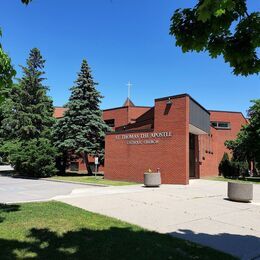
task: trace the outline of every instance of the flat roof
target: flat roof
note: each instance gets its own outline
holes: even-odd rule
[[[241,114],[245,120],[250,120],[244,116],[242,112],[236,111],[232,111],[218,110],[209,110],[210,112],[225,113],[234,113]]]
[[[186,93],[182,93],[184,94],[181,94],[170,96],[165,97],[161,98],[155,99],[155,101],[160,101],[170,99],[174,99],[184,97],[188,96],[186,97],[188,97],[195,103],[199,106],[209,114],[210,114],[209,110],[208,110],[204,107],[198,102],[188,94]]]
[[[104,109],[101,111],[107,111],[121,109],[127,108],[130,106],[120,106],[122,107],[117,107],[108,109]],[[131,108],[151,108],[153,107],[147,106],[131,106]]]

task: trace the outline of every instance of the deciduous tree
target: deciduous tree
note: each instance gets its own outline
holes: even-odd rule
[[[235,75],[243,75],[258,74],[260,70],[260,62],[257,53],[257,49],[260,45],[260,13],[256,11],[249,14],[247,9],[246,0],[199,0],[197,4],[194,8],[177,9],[174,13],[171,19],[170,34],[175,36],[176,40],[176,45],[181,47],[183,52],[194,51],[200,52],[205,51],[209,52],[210,57],[215,58],[220,55],[223,55],[225,62],[229,63],[232,68]]]
[[[253,173],[257,175],[257,168],[260,169],[260,99],[252,100],[253,104],[249,109],[248,113],[249,119],[249,124],[242,127],[235,140],[230,140],[225,142],[225,145],[231,150],[233,154],[233,158],[238,161],[247,161],[249,165],[253,162]]]

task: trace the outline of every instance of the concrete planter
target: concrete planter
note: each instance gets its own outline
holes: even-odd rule
[[[160,172],[156,173],[144,173],[144,185],[147,187],[159,187],[161,183],[161,176]]]
[[[250,202],[253,198],[253,184],[237,183],[232,182],[228,182],[228,198],[231,200],[241,202]]]

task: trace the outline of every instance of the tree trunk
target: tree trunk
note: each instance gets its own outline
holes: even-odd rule
[[[251,165],[251,160],[248,158],[247,157],[248,169],[250,172],[250,176],[252,174]]]
[[[64,153],[63,151],[62,158],[62,162],[61,171],[64,176],[66,173],[67,164],[68,160],[68,156],[66,150]]]
[[[63,152],[62,155],[56,158],[56,165],[58,169],[59,172],[57,173],[60,175],[65,175],[66,173],[67,163],[68,157],[66,152]]]
[[[92,176],[93,174],[92,170],[89,164],[88,155],[85,151],[83,155],[83,156],[86,167],[88,174],[88,175]]]
[[[253,176],[257,176],[256,166],[255,159],[254,157],[253,162]]]

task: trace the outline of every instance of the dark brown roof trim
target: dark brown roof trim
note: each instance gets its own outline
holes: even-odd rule
[[[103,111],[107,111],[120,109],[124,109],[129,107],[130,106],[121,106],[123,107],[119,107],[107,109],[101,110]],[[152,108],[149,106],[133,106],[135,107],[130,107],[132,108]]]
[[[227,113],[237,113],[242,115],[245,120],[249,120],[242,114],[244,113],[237,111],[232,111],[218,110],[208,110],[211,112]]]
[[[131,133],[142,132],[152,132],[155,130],[153,129],[139,129],[137,130],[132,130],[120,131],[110,132],[106,133],[106,135],[110,135],[125,134]]]
[[[188,94],[186,93],[182,94],[181,94],[170,96],[165,97],[161,98],[155,99],[155,101],[161,101],[169,99],[173,99],[185,97],[188,97],[195,103],[205,111],[209,114],[210,114],[209,110],[208,110],[205,108],[198,102]]]

